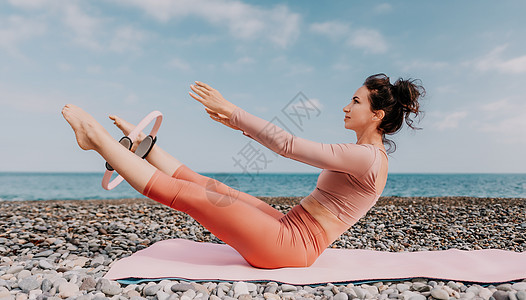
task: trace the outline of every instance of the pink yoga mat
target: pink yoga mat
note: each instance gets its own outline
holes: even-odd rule
[[[403,252],[388,252],[353,249],[326,249],[314,264],[307,268],[258,269],[251,266],[243,259],[241,255],[228,245],[208,243],[200,243],[182,239],[171,239],[158,242],[147,248],[139,251],[128,257],[115,262],[104,277],[113,280],[129,278],[146,278],[150,279],[169,278],[176,278],[193,280],[258,281],[272,281],[300,285],[375,280],[388,280],[414,278],[425,278],[484,283],[495,283],[526,279],[526,253],[492,249],[470,251],[454,249],[438,251]]]

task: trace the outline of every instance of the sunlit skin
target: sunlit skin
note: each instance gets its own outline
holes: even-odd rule
[[[78,144],[83,150],[95,150],[120,174],[139,192],[143,191],[147,183],[157,168],[170,176],[182,163],[156,145],[155,145],[147,158],[148,162],[144,161],[122,146],[90,115],[78,107],[69,104],[64,107],[62,112],[65,118],[70,124],[75,132]],[[383,110],[372,112],[368,96],[369,92],[363,85],[355,92],[350,103],[343,108],[344,115],[350,117],[344,120],[346,129],[355,130],[357,137],[357,144],[370,144],[383,149],[382,136],[377,129],[384,115]],[[190,87],[195,94],[190,93],[191,97],[204,105],[206,111],[212,119],[236,130],[241,130],[230,124],[229,120],[237,106],[228,101],[216,90],[204,83],[198,82]],[[337,238],[349,227],[341,221],[322,205],[311,197],[307,197],[300,203],[320,224],[325,229],[329,241]],[[387,157],[383,156],[382,166],[377,175],[376,184],[377,193],[381,194],[386,183],[388,170]],[[133,129],[133,125],[114,115],[109,116],[126,135]]]

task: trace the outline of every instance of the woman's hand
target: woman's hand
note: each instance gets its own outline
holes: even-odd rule
[[[231,125],[229,121],[231,119],[224,115],[217,113],[205,107],[205,109],[209,114],[212,119],[221,123],[233,129],[237,130],[241,130],[241,129],[233,125]]]
[[[227,123],[233,112],[237,106],[223,98],[223,97],[218,91],[206,84],[198,81],[195,81],[196,84],[190,86],[192,90],[196,95],[190,92],[189,93],[191,97],[203,104],[210,114],[209,110],[214,113],[217,118],[224,119],[226,116]],[[218,116],[223,115],[220,117]]]

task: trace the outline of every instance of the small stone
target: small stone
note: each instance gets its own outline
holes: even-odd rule
[[[235,282],[233,286],[234,296],[234,298],[238,298],[240,295],[245,294],[249,294],[248,287],[246,283],[242,281],[238,281],[240,282]]]
[[[502,290],[498,290],[494,292],[492,296],[496,300],[509,300],[508,293],[507,291]],[[511,290],[511,287],[510,288]]]
[[[401,293],[410,289],[410,286],[406,284],[402,283],[396,285],[397,290]]]
[[[28,295],[23,293],[18,293],[17,295],[16,293],[15,300],[26,300],[28,299]]]
[[[19,272],[17,276],[17,279],[20,280],[28,277],[31,276],[31,271],[27,270],[23,270]]]
[[[497,286],[496,287],[497,290],[506,291],[512,291],[513,289],[511,284],[507,283],[508,284],[501,284]]]
[[[264,292],[265,293],[275,294],[277,292],[278,286],[277,284],[270,284],[265,287]]]
[[[182,294],[181,299],[193,299],[196,295],[196,291],[192,289],[190,289],[186,291]]]
[[[89,276],[87,277],[86,277],[82,280],[82,284],[80,286],[80,290],[85,290],[89,292],[95,290],[96,284],[96,283],[95,279],[90,276]]]
[[[249,292],[252,292],[257,291],[257,285],[253,283],[247,283],[247,287]]]
[[[247,294],[243,294],[239,296],[238,299],[239,300],[252,300],[252,299],[251,295]]]
[[[40,252],[34,255],[33,258],[46,257],[47,257],[53,254],[55,252],[52,250],[46,250],[41,252]]]
[[[411,296],[408,300],[425,300],[427,299],[426,296],[419,294]]]
[[[516,297],[519,300],[526,300],[526,292],[525,290],[521,290],[517,292]]]
[[[156,293],[163,287],[160,285],[155,284],[155,285],[148,286],[145,288],[144,288],[143,292],[145,296],[152,296],[156,295]]]
[[[60,285],[58,289],[60,297],[65,298],[73,297],[79,292],[79,288],[76,284],[65,282]]]
[[[103,293],[109,296],[112,296],[120,294],[122,292],[122,288],[117,283],[111,284],[111,283],[109,284],[103,284],[101,290]]]
[[[283,284],[281,287],[281,290],[284,292],[292,292],[297,291],[297,288],[295,286],[287,284]]]
[[[41,285],[35,277],[31,276],[21,280],[18,284],[20,289],[24,292],[27,293],[32,290],[40,288]]]
[[[104,264],[104,257],[101,255],[100,255],[96,257],[91,261],[90,266],[93,267],[97,267]]]
[[[453,281],[449,281],[447,284],[448,287],[456,291],[459,291],[460,290],[460,286],[455,282]]]
[[[174,292],[184,292],[190,289],[194,289],[194,288],[192,284],[184,283],[177,283],[173,285],[172,284],[171,290]]]
[[[53,286],[52,282],[48,279],[47,278],[43,279],[43,280],[41,284],[41,289],[44,293],[49,291]]]
[[[363,289],[359,287],[353,286],[352,289],[355,293],[358,298],[363,299],[365,298],[365,290],[363,290]]]
[[[157,300],[168,300],[170,296],[171,295],[161,290],[159,290],[156,294]]]
[[[43,291],[39,289],[35,289],[37,290],[33,290],[29,292],[29,299],[36,299],[38,296],[43,294]]]
[[[16,274],[25,269],[24,268],[23,266],[22,266],[17,265],[13,266],[9,269],[7,270],[6,274]]]
[[[333,300],[348,300],[349,296],[345,293],[340,292],[335,295],[334,294]]]
[[[46,260],[40,260],[39,263],[39,267],[43,269],[50,270],[48,269],[52,269],[54,268],[52,264]]]
[[[526,282],[517,282],[512,285],[512,288],[517,291],[524,290],[526,290]]]
[[[266,300],[281,300],[280,296],[276,294],[272,293],[264,293],[263,295]]]
[[[490,298],[493,294],[493,292],[487,288],[483,288],[479,290],[479,296],[486,300],[489,300]]]
[[[449,294],[444,290],[440,288],[433,288],[431,291],[431,296],[437,299],[444,300],[448,300],[449,298]]]

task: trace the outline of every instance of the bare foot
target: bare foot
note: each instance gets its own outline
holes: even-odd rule
[[[101,134],[104,134],[105,130],[92,116],[79,107],[71,104],[66,104],[62,110],[62,113],[67,122],[70,124],[75,133],[78,144],[83,150],[89,150],[96,149],[97,145],[100,140]]]
[[[123,133],[123,134],[127,136],[136,126],[119,117],[115,115],[110,115],[109,118],[114,121],[114,123]],[[142,131],[133,142],[133,146],[131,150],[132,150],[134,153],[135,149],[146,136]]]

